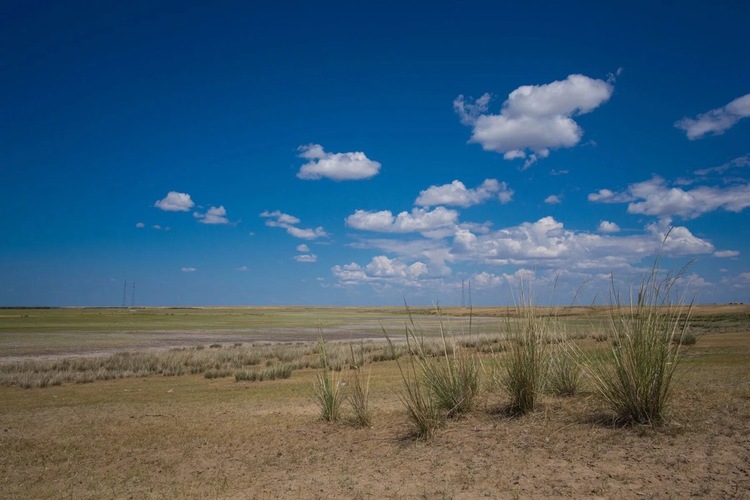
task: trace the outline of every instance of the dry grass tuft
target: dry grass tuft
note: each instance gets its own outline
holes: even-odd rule
[[[542,391],[548,366],[548,344],[547,339],[550,334],[551,317],[538,315],[531,299],[527,300],[522,289],[521,294],[521,306],[516,306],[517,323],[510,319],[506,320],[507,338],[507,355],[505,359],[505,370],[501,383],[510,396],[511,400],[509,406],[510,413],[525,414],[534,410],[536,406],[538,398]]]
[[[320,416],[322,420],[332,422],[340,419],[342,402],[344,397],[341,371],[333,372],[329,365],[325,342],[321,340],[318,345],[318,349],[320,353],[321,367],[321,373],[318,374],[316,382],[314,386],[313,398],[319,407],[320,411]]]
[[[673,287],[684,272],[684,268],[676,275],[661,276],[658,257],[650,273],[643,279],[637,290],[637,298],[630,297],[630,303],[623,304],[614,291],[615,303],[610,323],[612,341],[605,360],[591,359],[587,362],[587,371],[595,389],[615,413],[617,420],[622,423],[654,424],[663,422],[673,387],[673,378],[683,356],[682,343],[686,337],[692,306],[674,300]]]

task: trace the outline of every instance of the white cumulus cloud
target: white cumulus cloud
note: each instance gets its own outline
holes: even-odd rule
[[[465,185],[459,180],[455,180],[451,183],[439,186],[430,186],[428,189],[421,191],[415,202],[415,205],[426,207],[441,205],[448,205],[464,207],[480,204],[494,197],[504,204],[509,203],[512,199],[514,191],[508,187],[507,182],[500,182],[495,179],[486,179],[481,185],[474,189],[467,189]]]
[[[205,213],[195,212],[194,217],[198,218],[200,223],[207,224],[228,224],[229,222],[226,216],[227,214],[226,210],[223,206],[215,207],[211,206]]]
[[[405,286],[421,286],[421,280],[428,277],[430,271],[426,263],[418,262],[408,264],[398,259],[391,259],[383,255],[373,257],[369,264],[362,266],[356,263],[334,266],[331,271],[341,285],[357,285],[365,283],[387,283]]]
[[[174,191],[170,191],[164,198],[155,202],[153,206],[165,211],[180,211],[185,212],[190,211],[195,204],[188,193],[181,193]]]
[[[553,205],[556,204],[560,204],[561,200],[559,196],[557,195],[549,195],[549,196],[545,198],[544,203]]]
[[[616,223],[608,221],[601,221],[597,229],[601,233],[606,233],[610,234],[620,232],[621,230],[619,226]]]
[[[277,211],[270,212],[268,211],[264,211],[259,215],[263,218],[267,218],[266,225],[270,227],[285,227],[298,224],[301,222],[300,219],[294,216]]]
[[[526,222],[482,235],[476,235],[467,230],[456,231],[450,255],[458,260],[498,265],[515,265],[567,269],[602,269],[610,271],[616,268],[625,268],[647,256],[654,254],[664,241],[664,252],[668,255],[685,255],[713,253],[715,249],[711,243],[695,236],[683,226],[671,227],[671,220],[667,219],[646,226],[643,234],[628,236],[616,236],[608,234],[594,234],[566,229],[562,223],[549,216],[534,222]]]
[[[732,212],[739,212],[750,206],[750,183],[741,183],[723,187],[715,186],[700,186],[686,190],[680,187],[670,187],[665,179],[656,176],[649,180],[629,185],[628,189],[624,192],[618,193],[605,189],[588,195],[588,201],[608,203],[620,203],[629,202],[627,212],[634,214],[641,214],[662,217],[679,216],[686,219],[695,218],[703,214],[721,209]]]
[[[610,83],[578,74],[571,74],[566,79],[543,85],[524,85],[511,92],[502,107],[500,114],[487,114],[489,99],[488,93],[472,103],[461,95],[454,100],[454,108],[462,123],[472,126],[471,142],[479,143],[485,150],[503,153],[506,160],[525,158],[524,168],[528,168],[539,159],[548,156],[551,149],[574,147],[581,139],[584,131],[571,117],[591,112],[609,99],[614,89]]]
[[[695,236],[684,226],[672,226],[672,220],[668,217],[664,217],[657,222],[646,225],[646,230],[652,234],[655,238],[663,242],[663,250],[669,254],[678,256],[700,254],[712,254],[715,250],[714,246],[709,242],[701,239]]]
[[[378,174],[381,167],[379,162],[368,159],[363,152],[329,153],[324,151],[323,146],[316,144],[309,144],[299,147],[300,157],[309,161],[300,168],[297,177],[306,180],[317,180],[325,177],[336,181],[349,180],[358,180],[370,178]]]
[[[700,114],[695,118],[684,118],[676,122],[675,126],[680,129],[685,131],[688,139],[693,140],[702,138],[707,134],[720,135],[733,126],[742,119],[750,116],[750,94],[747,94],[732,101],[723,107],[711,110],[705,113]]]
[[[622,236],[614,233],[615,223],[599,225],[610,232],[594,233],[569,229],[552,217],[544,217],[534,222],[527,222],[497,230],[477,232],[475,228],[463,224],[455,227],[453,238],[401,240],[397,239],[366,239],[352,246],[356,248],[372,248],[385,253],[364,266],[354,263],[333,267],[332,272],[340,285],[370,284],[377,288],[387,283],[448,289],[456,286],[450,282],[453,272],[450,266],[462,264],[481,266],[486,270],[472,276],[470,280],[476,289],[495,287],[504,282],[517,285],[521,279],[534,279],[535,269],[544,274],[545,286],[553,287],[559,275],[566,275],[566,287],[573,291],[582,283],[592,280],[607,289],[612,271],[642,272],[649,267],[641,267],[645,258],[649,263],[660,249],[665,256],[674,257],[717,254],[712,243],[696,236],[685,226],[673,227],[671,219],[665,218],[646,226],[639,232],[630,231],[628,235]],[[493,271],[493,269],[519,267],[524,273]]]
[[[355,229],[377,232],[394,233],[406,233],[417,232],[424,233],[435,230],[454,226],[458,219],[458,212],[442,207],[436,207],[433,211],[415,207],[411,212],[404,211],[395,216],[388,210],[374,212],[362,210],[357,210],[346,218],[346,225]]]

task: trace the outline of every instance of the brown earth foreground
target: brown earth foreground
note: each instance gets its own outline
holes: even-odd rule
[[[703,335],[688,353],[680,369],[667,426],[659,427],[613,427],[606,408],[590,393],[568,398],[545,396],[538,412],[514,419],[502,412],[506,399],[502,392],[486,392],[479,407],[465,418],[450,421],[429,441],[414,439],[397,394],[402,384],[394,361],[372,364],[373,427],[360,430],[347,421],[332,424],[321,422],[311,396],[316,370],[296,370],[289,380],[240,384],[229,378],[208,380],[198,376],[138,378],[36,389],[0,387],[0,497],[5,498],[657,498],[750,498],[750,331],[746,330]]]

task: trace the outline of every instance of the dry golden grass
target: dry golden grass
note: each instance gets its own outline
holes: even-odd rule
[[[0,498],[465,498],[592,497],[615,498],[748,498],[750,486],[750,324],[741,316],[721,312],[710,315],[705,328],[715,325],[721,333],[703,335],[689,350],[676,375],[674,398],[664,426],[613,427],[607,407],[594,398],[589,386],[573,397],[541,396],[537,411],[514,419],[501,411],[509,402],[502,392],[485,392],[472,412],[441,427],[431,441],[415,441],[397,394],[402,383],[395,360],[369,364],[372,426],[364,429],[351,424],[347,406],[339,423],[322,422],[311,392],[318,369],[297,369],[289,379],[259,382],[237,382],[229,378],[207,379],[200,375],[122,379],[35,389],[0,387]],[[590,338],[578,341],[584,349],[604,348]]]

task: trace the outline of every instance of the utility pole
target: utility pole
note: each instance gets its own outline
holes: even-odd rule
[[[465,307],[465,280],[462,279],[462,290],[461,303],[461,307]]]
[[[123,289],[122,304],[122,308],[126,308],[127,304],[126,298],[127,286],[127,280],[124,281]]]
[[[135,282],[133,282],[132,285],[132,292],[131,303],[131,307],[134,307],[135,305]]]

